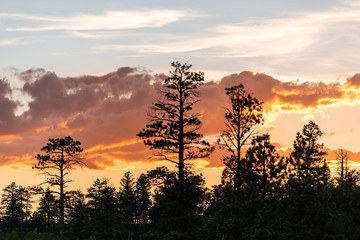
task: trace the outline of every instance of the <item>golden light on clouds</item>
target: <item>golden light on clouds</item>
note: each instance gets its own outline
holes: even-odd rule
[[[317,83],[310,83],[288,82],[283,85],[274,87],[271,90],[274,96],[264,103],[265,117],[270,121],[275,121],[278,115],[285,113],[295,113],[309,115],[316,113],[323,113],[326,109],[333,108],[338,108],[342,106],[355,106],[360,105],[360,86],[353,83],[353,79],[357,76],[352,77],[354,78],[349,78],[347,82],[343,84],[335,83],[326,84],[321,82]]]
[[[120,142],[107,145],[100,144],[93,147],[85,150],[85,153],[97,152],[98,151],[104,151],[119,148],[130,145],[138,143],[142,143],[143,141],[143,140],[136,138]]]
[[[53,125],[48,125],[50,126],[39,127],[41,128],[37,128],[34,130],[38,133],[47,131],[53,128]]]
[[[0,151],[5,157],[1,159],[3,164],[11,162],[15,164],[22,162],[29,165],[34,164],[34,157],[46,143],[49,138],[63,137],[69,135],[83,143],[87,167],[91,169],[125,169],[132,166],[136,163],[148,163],[153,164],[164,163],[161,158],[151,157],[157,153],[150,150],[136,134],[146,125],[147,119],[146,111],[157,98],[157,89],[161,88],[161,83],[166,76],[162,74],[153,75],[150,71],[139,68],[122,67],[116,71],[105,74],[63,78],[52,72],[47,72],[42,69],[33,69],[20,73],[18,79],[23,82],[22,91],[29,96],[28,108],[20,115],[15,115],[11,112],[18,106],[18,102],[10,100],[6,96],[11,90],[11,86],[5,82],[0,82],[5,90],[0,97],[0,102],[8,106],[4,121],[7,125],[3,128],[4,132],[0,138]],[[274,140],[285,147],[290,147],[296,131],[301,129],[301,124],[311,119],[316,120],[320,116],[326,118],[333,109],[339,109],[345,106],[360,106],[360,78],[357,74],[342,83],[337,81],[328,83],[292,81],[284,82],[264,73],[257,73],[253,71],[245,71],[223,77],[219,82],[209,81],[199,88],[201,95],[201,101],[195,105],[194,110],[202,114],[201,119],[203,123],[201,132],[209,142],[214,142],[219,134],[224,128],[224,120],[225,108],[229,106],[229,101],[224,89],[236,85],[243,84],[246,90],[264,103],[265,124],[259,127],[259,131],[264,132],[277,133],[282,138]],[[222,155],[213,155],[209,160],[205,159],[195,163],[202,168],[223,168]],[[291,121],[286,119],[279,121],[282,116],[292,117]],[[13,134],[10,129],[17,129],[17,133]],[[326,132],[337,132],[333,128]],[[293,126],[294,118],[298,125]],[[333,136],[328,134],[326,138]],[[336,139],[341,135],[337,134]]]
[[[0,136],[0,143],[10,144],[14,142],[12,141],[23,139],[21,136],[10,134],[12,135],[4,135]]]

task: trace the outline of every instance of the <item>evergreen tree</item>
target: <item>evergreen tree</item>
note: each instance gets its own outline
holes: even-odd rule
[[[293,226],[289,227],[298,237],[294,239],[317,239],[321,237],[324,226],[331,216],[332,210],[330,206],[331,199],[329,194],[330,180],[330,172],[325,159],[326,152],[323,149],[323,144],[318,143],[319,138],[323,135],[317,124],[311,121],[304,126],[302,131],[297,133],[293,146],[294,149],[288,159],[288,169],[289,173],[287,186],[288,198],[289,202],[287,206],[291,217],[288,221],[293,223]]]
[[[296,190],[300,192],[303,187],[312,187],[316,186],[320,184],[327,184],[330,178],[330,173],[325,157],[326,153],[323,149],[323,144],[318,143],[319,138],[322,136],[322,132],[319,128],[317,124],[311,121],[304,126],[302,132],[297,132],[296,138],[293,145],[294,150],[293,150],[288,159],[289,163],[289,167],[290,172],[289,181],[295,183]]]
[[[270,137],[268,133],[263,135],[259,135],[253,138],[251,143],[251,147],[247,150],[245,160],[247,165],[248,175],[247,182],[249,190],[266,195],[270,194],[273,195],[281,193],[281,187],[283,186],[285,179],[285,175],[286,165],[283,157],[281,157],[276,151],[275,146],[270,143]]]
[[[136,224],[140,224],[147,223],[147,211],[148,209],[151,205],[151,198],[150,200],[151,195],[150,188],[150,184],[145,174],[141,174],[138,178],[136,182],[135,189],[136,206],[135,211],[136,209],[135,216],[135,220]]]
[[[207,142],[201,140],[203,135],[198,132],[201,125],[199,118],[200,114],[192,111],[193,107],[199,100],[199,94],[198,89],[204,80],[204,72],[190,72],[189,70],[192,66],[186,63],[182,64],[175,62],[171,64],[175,69],[164,82],[164,90],[160,90],[161,95],[158,101],[154,103],[149,112],[150,122],[137,136],[141,137],[146,145],[150,145],[151,149],[159,150],[155,155],[176,164],[178,168],[178,181],[180,186],[184,185],[185,175],[184,177],[185,161],[208,157],[212,150]],[[176,154],[176,158],[171,156]]]
[[[90,237],[97,240],[108,239],[113,239],[115,236],[115,226],[119,227],[117,224],[117,218],[118,212],[116,198],[116,189],[110,185],[108,179],[104,178],[103,180],[96,179],[92,186],[87,190],[86,198],[88,199],[87,205],[89,214],[89,219],[87,232],[91,233]]]
[[[54,228],[56,222],[58,222],[58,200],[55,195],[52,194],[50,188],[47,188],[45,192],[43,194],[39,201],[39,206],[36,212],[40,215],[39,216],[44,224],[39,230],[44,228],[43,227],[45,226],[45,230],[48,237],[50,233],[53,232]]]
[[[6,186],[3,190],[1,201],[1,207],[3,211],[4,215],[3,219],[4,223],[4,229],[7,231],[16,230],[22,227],[24,219],[23,218],[24,214],[24,210],[22,202],[22,198],[20,189],[22,189],[22,187],[15,184],[17,183],[13,182],[11,184]]]
[[[223,158],[225,166],[222,175],[222,181],[221,185],[215,188],[212,197],[212,201],[206,213],[207,220],[206,225],[208,239],[247,239],[242,237],[243,231],[253,225],[257,215],[258,209],[256,204],[258,200],[257,195],[258,190],[265,191],[269,188],[268,184],[271,180],[268,171],[259,173],[258,168],[262,163],[270,161],[277,157],[270,145],[266,150],[256,145],[269,144],[265,137],[260,137],[253,141],[253,147],[245,159],[242,155],[242,149],[244,145],[248,143],[250,138],[257,134],[256,126],[263,122],[262,107],[262,103],[245,90],[243,85],[241,84],[235,86],[225,89],[231,104],[230,108],[226,108],[225,119],[225,123],[226,127],[221,134],[218,143],[222,149],[227,150],[230,155]],[[272,156],[258,156],[262,154],[269,154]],[[254,195],[248,196],[251,191]]]
[[[255,98],[245,90],[243,85],[242,84],[225,89],[231,103],[231,107],[227,108],[227,112],[225,114],[225,121],[226,129],[221,134],[218,140],[218,144],[230,152],[230,156],[224,158],[225,168],[223,172],[222,181],[224,185],[229,185],[238,189],[243,183],[242,174],[245,167],[244,163],[241,158],[241,149],[248,141],[248,139],[256,133],[255,126],[263,122],[262,109],[262,102]]]
[[[68,192],[67,197],[67,219],[68,233],[69,239],[75,240],[79,240],[86,239],[86,235],[87,227],[87,222],[89,221],[87,211],[84,194],[79,190],[73,191]]]
[[[169,171],[166,167],[160,167],[148,172],[148,177],[152,187],[154,188],[154,204],[149,210],[149,216],[153,229],[159,234],[156,238],[171,239],[202,239],[201,234],[202,218],[205,208],[209,196],[205,187],[205,181],[202,175],[195,174],[188,166],[185,170],[184,201],[185,205],[180,205],[178,200],[181,193],[177,181],[177,173],[173,171]]]
[[[72,168],[76,165],[85,165],[80,155],[84,149],[80,147],[81,143],[78,141],[74,141],[70,136],[63,138],[49,139],[49,143],[40,150],[45,152],[45,155],[36,154],[36,158],[38,159],[38,163],[32,168],[38,169],[40,173],[41,173],[47,176],[46,182],[52,186],[56,186],[59,188],[58,191],[53,191],[59,195],[59,214],[60,240],[64,240],[64,224],[65,212],[64,208],[65,202],[65,192],[66,184],[71,181],[64,179],[69,173]]]
[[[179,219],[186,220],[186,209],[189,199],[185,196],[187,184],[185,174],[186,163],[190,160],[195,160],[208,157],[211,153],[213,149],[208,143],[202,139],[203,135],[199,133],[201,122],[199,118],[200,112],[193,112],[193,107],[199,100],[199,94],[198,89],[204,80],[204,72],[190,72],[189,70],[192,66],[186,63],[182,64],[175,62],[171,64],[175,69],[170,72],[170,76],[164,81],[163,90],[160,90],[161,95],[158,101],[153,104],[148,114],[150,118],[150,122],[137,136],[141,137],[144,141],[145,145],[149,145],[151,149],[158,150],[154,155],[176,164],[177,170],[177,181],[178,201],[176,205],[180,206],[179,211],[173,213],[178,215]],[[177,221],[179,227],[187,225],[186,223]]]
[[[124,175],[120,182],[120,190],[118,196],[120,207],[121,222],[125,227],[128,233],[128,239],[131,239],[131,234],[135,218],[136,208],[136,199],[135,186],[134,179],[130,171],[129,171],[124,174]]]
[[[349,169],[347,172],[347,174],[345,176],[345,186],[344,191],[347,192],[351,192],[360,191],[360,171],[357,170],[357,171],[353,169]]]

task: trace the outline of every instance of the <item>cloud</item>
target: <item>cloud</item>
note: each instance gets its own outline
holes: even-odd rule
[[[342,7],[334,7],[330,9],[322,11],[304,12],[286,12],[272,18],[253,18],[255,19],[240,22],[221,24],[205,27],[201,34],[187,33],[182,33],[173,38],[163,34],[159,35],[153,39],[157,41],[143,41],[136,44],[104,44],[91,47],[93,50],[108,51],[119,50],[117,51],[130,50],[143,54],[195,53],[199,53],[198,56],[213,56],[225,58],[246,58],[270,56],[282,56],[297,53],[302,54],[313,46],[319,46],[319,43],[331,44],[335,44],[339,37],[334,35],[335,32],[338,36],[341,32],[341,38],[347,39],[359,26],[360,22],[360,8],[346,4]],[[206,53],[201,52],[206,49]]]
[[[229,102],[224,92],[225,88],[236,85],[243,84],[247,90],[260,100],[264,102],[264,110],[268,121],[275,120],[278,115],[284,112],[297,112],[309,114],[321,110],[321,107],[328,107],[333,106],[344,100],[344,90],[343,85],[336,83],[332,83],[326,84],[321,82],[315,83],[306,82],[302,83],[297,81],[291,82],[283,82],[263,73],[256,73],[249,71],[244,71],[237,74],[233,74],[223,77],[218,83],[212,82],[206,83],[202,88],[202,100],[198,105],[199,109],[204,112],[203,124],[208,134],[215,134],[222,130],[223,123],[223,119],[218,116],[224,116],[224,107],[228,106]]]
[[[12,90],[9,83],[6,79],[0,79],[0,108],[1,112],[0,117],[0,134],[10,134],[10,135],[17,132],[16,128],[17,128],[20,122],[17,118],[14,113],[16,109],[19,105],[19,103],[10,99],[11,98]]]
[[[276,123],[276,119],[283,114],[300,114],[304,116],[311,116],[315,113],[321,113],[328,108],[336,108],[348,105],[356,105],[360,104],[359,97],[360,96],[357,84],[358,73],[347,79],[345,83],[333,82],[327,84],[322,82],[302,82],[298,81],[284,82],[263,73],[256,73],[249,71],[243,71],[243,72],[226,76],[221,79],[218,83],[214,82],[207,82],[201,89],[201,95],[202,101],[198,103],[196,109],[202,113],[203,126],[201,130],[205,135],[217,136],[224,128],[224,116],[225,112],[224,108],[230,105],[229,101],[227,97],[224,93],[224,89],[236,85],[243,84],[246,90],[262,101],[264,101],[264,109],[266,121],[264,126],[261,127],[261,131],[268,131],[274,128],[271,122]],[[205,167],[219,167],[223,165],[222,158],[225,152],[216,152],[210,159],[209,164]],[[290,154],[291,149],[286,150],[282,150],[284,155]],[[355,161],[360,161],[356,154],[351,158]],[[333,136],[337,133],[331,132],[327,136]],[[334,154],[329,154],[330,161]]]
[[[223,151],[216,150],[212,156],[210,157],[210,161],[208,161],[205,165],[204,163],[204,167],[209,168],[214,168],[223,167],[224,165],[222,160],[224,156],[227,156],[227,153]],[[337,155],[340,151],[340,149],[334,149],[326,148],[325,146],[324,150],[326,153],[325,159],[327,160],[327,164],[328,164],[332,165],[337,164]],[[345,150],[345,151],[348,155],[348,159],[349,167],[351,169],[352,165],[360,163],[360,152],[354,152],[349,150]],[[292,148],[285,148],[284,150],[283,146],[275,142],[276,143],[272,143],[276,148],[280,156],[287,157],[290,155],[293,150]],[[245,154],[248,148],[244,147],[242,150],[242,155],[246,155]]]
[[[346,84],[345,84],[346,86],[352,88],[350,87],[360,88],[360,74],[355,74],[354,76],[348,79],[347,80]]]
[[[17,39],[2,39],[4,40],[0,40],[0,46],[16,45],[19,45],[24,43],[21,40]]]
[[[95,50],[132,50],[140,53],[155,54],[190,52],[205,50],[207,54],[216,52],[216,57],[225,57],[229,58],[238,57],[250,57],[279,55],[300,52],[314,43],[319,40],[318,34],[319,28],[315,25],[311,25],[306,22],[300,24],[302,19],[275,19],[265,23],[261,21],[257,22],[253,22],[237,23],[229,25],[219,25],[209,28],[199,36],[187,35],[178,36],[176,40],[168,39],[158,39],[162,44],[152,43],[142,43],[134,45],[124,44],[99,45],[91,48]]]
[[[301,82],[299,81],[283,82],[268,75],[263,73],[256,73],[249,71],[244,71],[238,74],[233,74],[223,77],[218,85],[222,89],[242,83],[248,91],[253,93],[255,97],[264,102],[264,111],[269,115],[274,114],[278,114],[282,112],[286,112],[313,113],[321,111],[325,108],[332,107],[336,107],[342,105],[350,105],[359,104],[360,97],[359,96],[360,88],[359,79],[359,74],[355,74],[354,76],[347,79],[346,82],[342,84],[336,81],[328,83],[320,82]]]
[[[133,29],[139,28],[160,27],[181,20],[194,17],[194,15],[188,11],[164,9],[157,10],[133,11],[106,11],[103,15],[80,14],[69,16],[43,16],[15,13],[0,13],[0,19],[12,19],[29,21],[35,25],[34,27],[9,27],[5,29],[8,31],[53,31],[57,30],[74,31],[87,30],[85,31],[94,30],[110,30]]]
[[[323,136],[333,136],[337,134],[334,132],[327,133],[323,132]]]
[[[133,37],[137,35],[133,34],[132,34],[125,31],[113,30],[114,31],[108,30],[100,30],[98,31],[95,30],[91,31],[67,31],[66,33],[70,36],[77,38],[90,39],[119,39],[129,37]]]
[[[163,79],[163,75],[150,75],[148,71],[137,68],[123,67],[114,72],[99,76],[88,76],[61,78],[52,72],[48,72],[42,69],[31,69],[17,74],[18,80],[23,81],[22,91],[24,96],[29,99],[28,108],[19,115],[14,115],[15,110],[18,106],[17,101],[13,101],[6,97],[12,90],[8,82],[4,80],[0,81],[0,108],[2,112],[0,119],[0,151],[4,155],[3,159],[15,159],[10,156],[34,155],[45,145],[48,138],[61,137],[70,135],[82,142],[85,148],[89,150],[89,159],[94,159],[96,155],[114,152],[112,156],[116,156],[123,161],[144,160],[144,156],[139,152],[134,151],[133,156],[126,154],[126,158],[119,153],[125,146],[116,145],[117,143],[127,141],[134,138],[138,132],[146,123],[146,112],[150,104],[155,100],[157,87],[159,87],[159,79]],[[92,167],[104,167],[100,162],[88,165]],[[103,160],[108,164],[108,160],[104,156]]]
[[[337,164],[338,154],[339,154],[341,149],[330,149],[325,147],[323,150],[328,154],[325,157],[329,165],[330,164]],[[351,164],[358,163],[360,163],[360,152],[354,152],[349,150],[345,150],[343,149],[348,155],[348,163],[350,164],[350,168],[351,168]],[[291,149],[287,149],[286,151],[282,151],[281,153],[287,153],[284,155],[288,155],[291,151]]]
[[[136,135],[147,123],[147,112],[151,104],[156,101],[161,84],[166,76],[162,74],[153,74],[148,70],[140,68],[122,67],[116,71],[96,76],[88,75],[76,77],[59,77],[56,73],[47,71],[43,69],[30,69],[26,71],[16,73],[17,80],[22,82],[22,96],[16,96],[28,99],[27,106],[20,114],[14,114],[20,103],[19,99],[13,96],[13,89],[7,80],[0,80],[0,108],[2,112],[0,116],[0,152],[2,156],[0,164],[9,164],[13,158],[15,164],[19,164],[23,158],[25,164],[29,164],[29,155],[34,157],[46,143],[49,138],[63,137],[69,135],[83,143],[87,159],[88,167],[102,169],[108,167],[116,166],[118,162],[148,161],[151,154],[149,150]],[[201,100],[193,109],[201,113],[202,126],[201,131],[208,139],[216,139],[218,135],[224,128],[224,107],[229,107],[229,101],[224,91],[226,87],[243,84],[247,90],[264,102],[264,108],[266,116],[272,116],[272,120],[282,113],[299,113],[306,114],[320,111],[324,108],[335,107],[343,105],[360,104],[358,81],[358,75],[353,76],[343,83],[335,82],[326,84],[321,82],[283,82],[267,74],[245,71],[223,77],[219,82],[207,82],[200,88]],[[221,166],[223,157],[219,155],[211,158],[208,166],[215,167]],[[275,127],[270,123],[262,128],[267,131]]]
[[[354,152],[347,150],[344,151],[348,154],[348,160],[350,164],[353,163],[360,163],[360,152]],[[337,159],[337,154],[340,153],[340,149],[332,150],[330,150],[326,149],[327,153],[328,151],[328,155],[327,159],[329,160],[333,160]]]

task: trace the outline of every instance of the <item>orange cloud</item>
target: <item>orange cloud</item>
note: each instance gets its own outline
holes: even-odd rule
[[[325,108],[332,107],[337,107],[343,105],[355,105],[360,104],[360,74],[356,74],[350,78],[343,84],[336,82],[325,83],[321,82],[302,82],[297,81],[287,82],[283,82],[263,73],[255,73],[251,71],[244,71],[238,74],[232,74],[221,79],[217,86],[222,90],[233,85],[243,84],[248,91],[253,93],[253,95],[264,102],[264,106],[265,114],[268,118],[273,119],[279,114],[283,112],[296,112],[309,114],[320,111]],[[221,98],[216,98],[222,100],[223,107],[229,104]],[[215,96],[211,94],[211,99]]]
[[[130,145],[138,143],[142,143],[144,141],[140,139],[131,139],[129,140],[123,141],[118,143],[114,143],[106,146],[102,144],[97,145],[89,149],[87,149],[86,148],[85,153],[88,153],[102,151],[119,148]]]
[[[0,157],[2,160],[0,163],[0,165],[4,165],[11,166],[11,167],[16,168],[20,166],[29,165],[33,165],[36,163],[33,161],[33,157],[31,154],[13,155],[5,155],[1,154]]]
[[[12,134],[10,135],[4,135],[0,136],[0,141],[6,141],[13,140],[22,139],[22,137]]]
[[[0,143],[9,144],[13,143],[15,140],[19,140],[23,138],[22,137],[17,135],[9,134],[11,135],[4,135],[0,136]]]
[[[38,133],[48,131],[48,130],[53,128],[53,125],[49,125],[51,126],[46,126],[38,128],[37,128],[34,130]]]
[[[87,164],[89,168],[103,169],[107,167],[112,168],[118,166],[120,162],[138,162],[147,161],[151,154],[148,147],[143,145],[141,139],[137,139],[136,135],[146,124],[148,119],[146,113],[151,105],[158,97],[157,89],[161,88],[161,82],[167,76],[163,74],[153,75],[149,71],[138,68],[123,67],[113,72],[96,76],[86,75],[78,77],[70,77],[62,78],[52,72],[48,72],[43,69],[31,69],[18,74],[18,78],[23,82],[23,94],[29,96],[28,109],[18,116],[14,114],[15,109],[19,106],[18,102],[7,97],[13,91],[6,80],[0,80],[0,136],[0,152],[4,157],[0,159],[0,164],[18,163],[22,161],[29,165],[29,159],[21,156],[34,156],[47,142],[49,138],[63,137],[70,134],[73,138],[82,142],[87,156]],[[343,84],[337,83],[308,82],[302,83],[298,81],[283,82],[264,73],[255,73],[248,70],[243,72],[226,76],[217,82],[207,82],[199,89],[201,93],[201,100],[193,109],[201,113],[202,127],[200,131],[206,136],[217,136],[224,128],[224,107],[229,107],[229,101],[223,89],[242,83],[248,91],[264,102],[264,110],[268,119],[275,119],[280,113],[313,113],[326,108],[344,105],[360,104],[360,75],[356,74]],[[208,167],[222,167],[222,155],[215,153],[208,162]],[[271,125],[264,125],[262,129],[268,131],[274,127]],[[33,164],[36,159],[32,158]]]

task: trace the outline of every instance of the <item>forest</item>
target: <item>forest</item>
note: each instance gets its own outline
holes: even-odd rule
[[[33,172],[46,175],[46,181],[36,186],[19,186],[14,181],[4,188],[1,195],[0,240],[54,240],[111,240],[115,239],[134,240],[263,240],[270,239],[285,240],[342,240],[360,239],[360,173],[351,168],[346,151],[338,151],[336,172],[330,172],[323,145],[320,141],[323,132],[314,121],[309,121],[294,136],[292,151],[287,155],[281,155],[271,141],[270,135],[261,131],[259,127],[264,123],[263,102],[255,97],[241,84],[224,89],[229,101],[229,106],[224,106],[226,113],[223,117],[225,125],[216,142],[208,142],[201,133],[201,113],[195,111],[194,107],[202,99],[198,91],[204,80],[204,72],[190,72],[191,64],[173,62],[172,70],[159,91],[158,100],[151,105],[148,112],[148,124],[136,134],[152,150],[154,158],[173,163],[174,170],[162,166],[148,171],[135,178],[130,171],[119,177],[120,189],[113,187],[108,178],[96,179],[85,192],[68,190],[68,183],[75,180],[68,175],[74,167],[86,166],[81,143],[70,136],[50,139],[34,158]],[[192,166],[195,161],[208,158],[215,150],[222,151],[224,167],[220,184],[208,187],[203,176]]]

